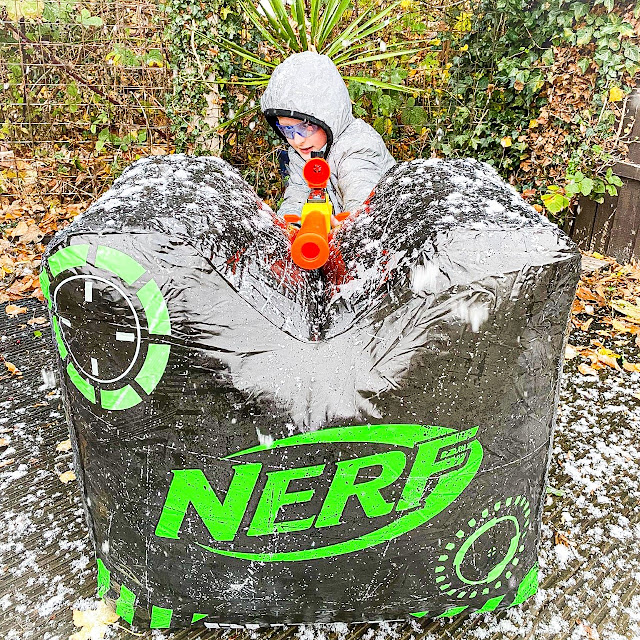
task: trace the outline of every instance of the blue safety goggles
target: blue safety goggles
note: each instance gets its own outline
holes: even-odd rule
[[[288,139],[293,140],[296,134],[297,134],[304,138],[309,137],[318,131],[319,125],[304,121],[295,125],[281,125],[276,122],[276,126],[281,133]]]

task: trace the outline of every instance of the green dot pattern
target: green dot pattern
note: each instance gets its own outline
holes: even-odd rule
[[[524,496],[506,497],[492,504],[491,508],[485,508],[479,518],[472,518],[467,521],[470,531],[460,530],[456,531],[455,536],[460,542],[448,542],[444,548],[449,552],[439,556],[433,572],[437,575],[436,583],[443,582],[439,590],[459,600],[465,597],[476,598],[480,592],[482,596],[487,596],[503,587],[505,579],[510,579],[513,574],[512,569],[520,563],[516,554],[523,553],[525,546],[522,541],[528,530],[530,523],[530,504]],[[515,524],[516,533],[512,539],[509,550],[501,562],[495,566],[484,580],[470,581],[464,578],[459,569],[474,540],[504,520],[511,520]],[[447,580],[450,569],[448,562],[452,556],[459,580],[469,584],[455,587]],[[518,520],[508,512],[505,516],[503,511],[516,506],[524,519],[522,531],[518,525]],[[491,599],[489,606],[497,606],[505,596],[501,594]],[[474,590],[473,585],[478,585]],[[494,610],[489,608],[484,611]]]

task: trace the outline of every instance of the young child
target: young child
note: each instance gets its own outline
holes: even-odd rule
[[[300,214],[310,191],[303,177],[302,170],[312,151],[322,151],[331,168],[331,175],[327,190],[335,212],[352,211],[363,204],[384,173],[395,164],[380,135],[363,120],[354,118],[348,90],[337,68],[328,57],[312,52],[303,52],[291,56],[275,68],[261,100],[261,108],[267,120],[280,136],[289,143],[289,180],[278,215]]]

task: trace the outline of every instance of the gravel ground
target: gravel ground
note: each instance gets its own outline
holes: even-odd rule
[[[188,640],[231,637],[235,640],[281,640],[287,636],[304,640],[346,639],[383,640],[506,639],[510,638],[614,640],[640,639],[640,488],[640,373],[605,368],[592,375],[581,375],[577,358],[566,362],[540,552],[540,586],[537,595],[523,605],[498,614],[477,614],[446,621],[412,620],[408,622],[349,625],[298,626],[262,631],[191,629],[172,634],[159,632],[134,633],[120,625],[86,627],[78,639],[99,638],[141,638]],[[30,320],[47,315],[44,307],[33,299],[21,303],[28,312],[11,319],[0,305],[0,354],[23,373],[0,376],[0,635],[1,640],[65,640],[78,630],[72,623],[72,610],[97,607],[95,566],[75,480],[69,478],[72,467],[71,453],[61,444],[68,438],[61,402],[52,367],[54,360],[48,325],[26,324]],[[640,362],[640,349],[631,341],[622,348],[595,320],[589,331],[575,331],[570,341],[577,346],[587,346],[596,332],[604,347],[619,349],[629,361]],[[97,623],[97,614],[86,613],[87,618]]]

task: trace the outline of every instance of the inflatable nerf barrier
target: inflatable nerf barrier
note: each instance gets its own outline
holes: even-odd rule
[[[419,161],[397,165],[384,176],[366,204],[329,237],[330,257],[323,270],[305,271],[292,263],[288,230],[233,168],[221,160],[177,155],[142,159],[127,169],[108,193],[50,242],[40,277],[48,301],[79,480],[98,563],[99,594],[113,599],[121,618],[159,628],[204,624],[211,626],[385,620],[501,609],[524,602],[537,588],[537,549],[566,326],[579,272],[579,252],[563,233],[530,207],[487,166],[474,161]]]

